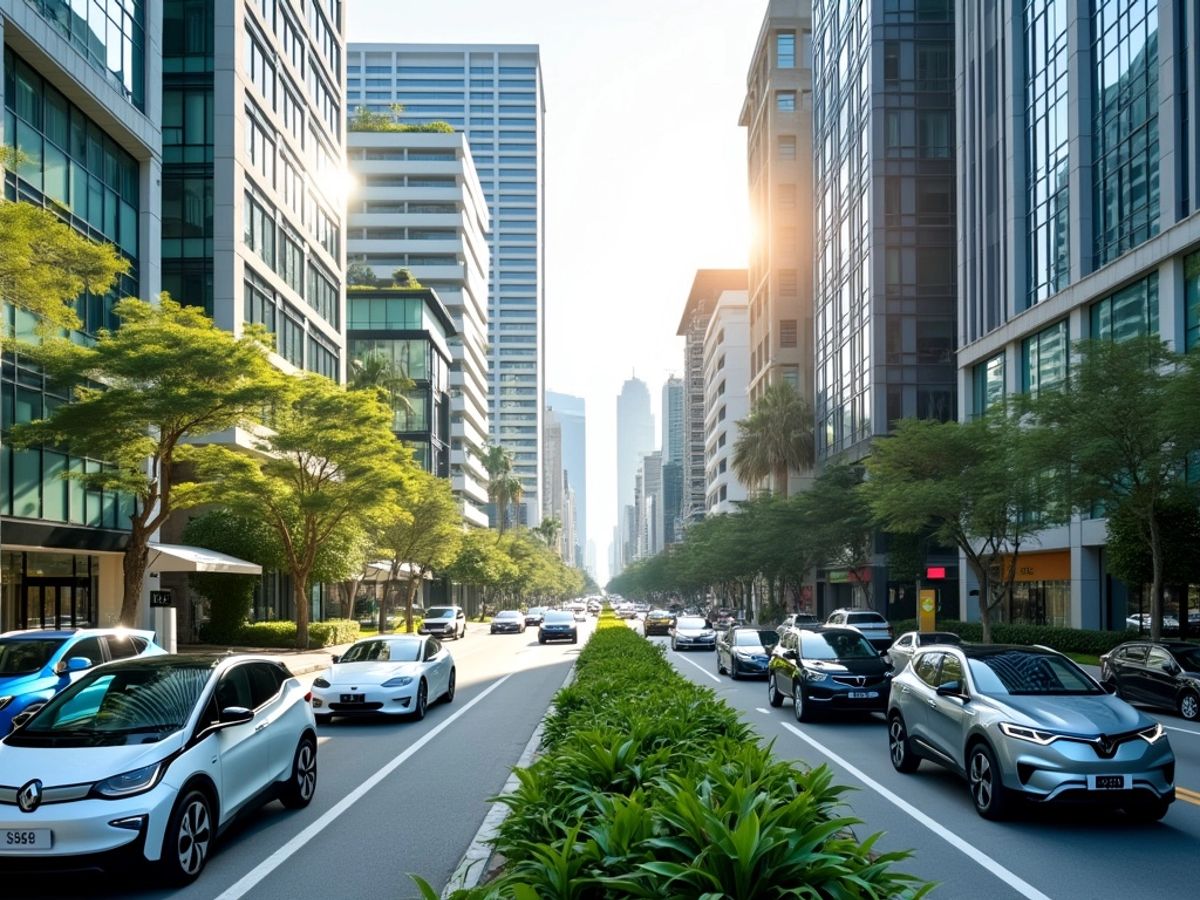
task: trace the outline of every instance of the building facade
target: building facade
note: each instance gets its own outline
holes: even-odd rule
[[[562,431],[562,457],[566,481],[574,495],[573,522],[564,521],[564,532],[569,523],[574,530],[573,555],[577,566],[582,566],[588,541],[587,530],[586,407],[584,398],[556,392],[546,391],[546,405],[557,415]]]
[[[449,379],[451,396],[448,476],[463,505],[464,520],[473,527],[487,527],[488,477],[479,457],[489,438],[489,359],[487,346],[489,249],[487,239],[490,215],[465,137],[457,133],[348,132],[348,160],[357,185],[347,207],[347,261],[366,265],[385,282],[397,268],[405,268],[446,305],[454,324],[448,337],[451,356]],[[404,369],[410,362],[398,357],[394,362]],[[384,315],[378,307],[370,307],[371,314]],[[350,366],[359,358],[351,355]]]
[[[732,457],[739,434],[737,422],[749,413],[749,401],[747,389],[750,364],[749,296],[747,291],[724,291],[714,305],[704,338],[704,446],[706,515],[722,514],[737,511],[737,503],[747,498],[746,486],[739,481],[732,470]]]
[[[959,266],[958,387],[962,418],[976,416],[1005,394],[1037,392],[1070,378],[1071,343],[1084,337],[1113,339],[1155,332],[1177,352],[1200,347],[1200,216],[1196,216],[1200,167],[1198,99],[1200,33],[1196,5],[1188,0],[1158,0],[1140,4],[989,1],[968,7],[957,24],[957,76],[961,91],[958,119]],[[1105,518],[1077,517],[1064,527],[1047,530],[1023,554],[1012,607],[1000,611],[1004,621],[1119,629],[1136,605],[1128,588],[1107,572]],[[960,596],[977,588],[961,565]],[[963,602],[962,616],[977,616],[974,602]]]
[[[542,519],[555,518],[561,523],[565,521],[564,507],[566,486],[563,459],[563,431],[557,414],[548,406],[543,413],[543,439],[542,456],[544,469],[542,477],[543,495]]]
[[[537,45],[432,45],[355,43],[349,47],[347,106],[351,115],[360,108],[377,113],[389,113],[395,103],[404,104],[399,121],[413,124],[444,121],[466,134],[490,212],[490,280],[488,305],[489,389],[491,441],[512,450],[515,472],[525,489],[520,513],[526,524],[536,525],[542,509],[541,417],[544,406],[544,105],[539,51]]]
[[[682,532],[681,522],[682,465],[685,449],[684,410],[684,380],[677,376],[670,376],[662,387],[662,462],[663,466],[661,504],[663,523],[663,546],[678,542]]]
[[[637,513],[635,488],[642,457],[655,450],[655,435],[648,388],[642,380],[632,377],[624,382],[616,403],[617,473],[617,508],[618,534],[616,568],[611,574],[619,574],[635,556],[637,547]]]

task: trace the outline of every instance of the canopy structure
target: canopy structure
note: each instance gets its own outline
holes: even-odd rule
[[[260,575],[263,569],[260,565],[209,549],[193,546],[157,543],[150,545],[147,570],[161,572],[198,572],[228,574]]]

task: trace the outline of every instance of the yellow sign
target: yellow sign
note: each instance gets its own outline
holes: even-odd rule
[[[936,630],[936,589],[922,589],[919,594],[919,630],[925,632]]]

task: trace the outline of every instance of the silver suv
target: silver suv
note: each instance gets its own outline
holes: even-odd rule
[[[891,626],[883,615],[872,610],[845,608],[833,611],[828,617],[825,624],[831,626],[851,627],[859,631],[878,652],[886,651],[891,647],[894,638]]]
[[[1175,758],[1162,725],[1105,690],[1068,658],[1050,649],[996,645],[937,645],[918,649],[910,666],[894,677],[887,711],[890,759],[896,770],[907,773],[915,772],[924,758],[947,767],[966,777],[977,812],[985,818],[1002,818],[1016,800],[1083,802],[1123,808],[1130,817],[1144,821],[1161,820],[1174,798]]]

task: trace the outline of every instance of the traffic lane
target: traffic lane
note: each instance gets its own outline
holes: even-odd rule
[[[913,848],[916,856],[899,867],[944,885],[938,892],[948,896],[979,894],[979,884],[988,884],[987,896],[1037,896],[1039,891],[1057,898],[1085,898],[1124,893],[1144,895],[1146,872],[1155,872],[1156,894],[1190,893],[1194,890],[1188,870],[1178,862],[1189,857],[1200,838],[1200,806],[1177,801],[1161,825],[1141,826],[1128,823],[1119,815],[1084,809],[1028,807],[1009,822],[992,823],[975,815],[964,782],[955,774],[926,762],[914,776],[897,773],[890,765],[882,716],[838,719],[799,725],[794,721],[789,700],[781,710],[767,707],[765,682],[712,681],[710,665],[691,665],[700,654],[667,653],[678,669],[694,681],[714,688],[766,737],[776,737],[776,754],[813,764],[828,763],[837,771],[839,780],[860,789],[848,800],[856,816],[866,821],[859,834],[888,830],[883,846],[889,849]],[[942,837],[886,797],[886,791],[950,833]],[[1004,871],[987,868],[988,860],[972,859],[967,853],[983,854]],[[791,729],[819,744],[817,748],[794,733]],[[966,844],[956,849],[953,836]],[[1064,884],[1063,872],[1071,872],[1071,879]]]

